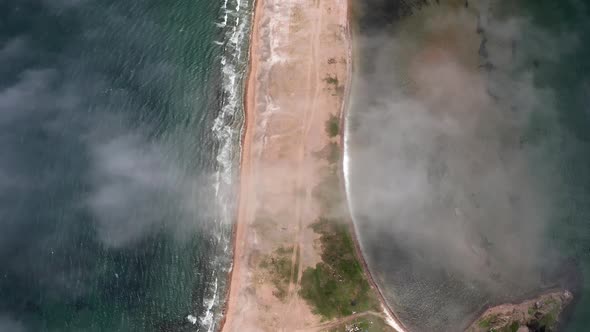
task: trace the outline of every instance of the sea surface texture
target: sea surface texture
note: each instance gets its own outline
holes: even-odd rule
[[[231,257],[231,225],[235,198],[231,195],[239,147],[242,83],[247,56],[250,2],[242,0],[124,0],[0,0],[0,332],[77,331],[213,331],[218,323]]]
[[[370,0],[354,2],[357,25],[355,37],[357,60],[347,125],[345,168],[352,211],[362,247],[370,268],[392,308],[411,331],[457,331],[465,327],[488,306],[532,297],[547,289],[566,288],[573,292],[576,299],[564,317],[562,328],[566,331],[586,331],[590,323],[590,63],[590,4],[584,1],[474,1],[392,1]]]

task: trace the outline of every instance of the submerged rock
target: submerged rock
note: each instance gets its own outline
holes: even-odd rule
[[[560,316],[563,310],[572,300],[574,296],[567,290],[542,295],[534,299],[523,302],[519,304],[505,304],[490,308],[483,313],[466,331],[469,332],[487,332],[491,331],[522,332],[527,332],[554,331]]]

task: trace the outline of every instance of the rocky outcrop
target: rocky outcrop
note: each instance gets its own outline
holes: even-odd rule
[[[523,302],[519,304],[505,304],[490,308],[483,313],[465,332],[545,332],[554,331],[560,316],[564,309],[572,300],[573,296],[568,290],[544,294],[534,299]]]

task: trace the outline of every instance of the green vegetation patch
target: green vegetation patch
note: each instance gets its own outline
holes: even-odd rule
[[[497,331],[498,332],[517,332],[520,327],[521,326],[519,322],[515,321],[514,321],[510,324],[505,326]]]
[[[488,328],[492,325],[493,321],[495,321],[497,317],[497,315],[491,315],[493,316],[489,316],[482,319],[478,322],[478,326],[484,328]]]
[[[517,332],[520,327],[520,326],[519,322],[513,322],[510,326],[510,332]]]
[[[279,247],[273,254],[266,257],[260,262],[260,267],[268,271],[272,281],[276,288],[273,293],[278,299],[284,300],[288,292],[288,289],[292,274],[292,261],[291,256],[293,252],[293,247]]]
[[[363,312],[369,310],[379,310],[378,303],[373,294],[369,284],[365,277],[362,267],[356,257],[354,245],[348,227],[335,220],[323,218],[312,226],[314,231],[322,235],[320,239],[322,246],[322,262],[317,264],[315,268],[309,268],[305,270],[302,277],[300,295],[314,307],[315,312],[327,319],[350,315],[354,312]]]
[[[318,152],[314,152],[313,155],[318,158],[323,158],[327,160],[329,164],[334,165],[340,160],[341,156],[341,149],[339,144],[335,142],[331,142],[319,151]]]
[[[539,323],[541,327],[552,328],[556,324],[557,320],[557,315],[553,312],[549,312],[551,313],[547,313],[539,322]]]
[[[339,169],[336,163],[341,158],[339,145],[335,143],[327,146],[319,153],[331,163],[323,171],[322,181],[313,189],[313,195],[321,207],[321,217],[312,226],[313,230],[320,235],[320,240],[322,248],[322,261],[312,268],[308,268],[302,273],[299,295],[307,301],[316,313],[327,319],[351,315],[355,312],[380,311],[379,304],[366,277],[362,266],[356,255],[355,245],[347,222],[331,216],[338,216],[344,199],[343,192],[338,174]],[[339,119],[332,115],[326,126],[326,130],[331,137],[338,135],[340,130]],[[359,326],[366,323],[359,321]]]
[[[333,85],[338,86],[339,82],[338,78],[335,74],[334,76],[329,75],[323,80],[326,82]]]
[[[326,131],[329,137],[335,137],[339,135],[340,133],[340,120],[337,116],[333,115],[330,115],[330,117],[326,124]]]
[[[341,150],[339,144],[337,143],[332,142],[331,144],[330,142],[327,148],[327,159],[330,164],[333,164],[339,161],[341,156]]]
[[[323,80],[330,85],[333,85],[333,87],[336,93],[331,95],[336,96],[340,96],[344,93],[345,89],[345,85],[340,85],[339,82],[337,75],[333,76],[329,75]]]
[[[279,255],[291,255],[293,252],[293,246],[289,246],[291,247],[279,247],[279,248],[275,250],[275,253]]]

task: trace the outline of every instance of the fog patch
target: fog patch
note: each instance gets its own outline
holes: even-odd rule
[[[24,332],[26,331],[22,323],[18,321],[12,319],[8,316],[1,314],[0,315],[0,331],[11,332]]]
[[[351,193],[360,235],[373,269],[384,273],[376,276],[389,283],[392,302],[401,302],[401,314],[421,322],[423,328],[449,328],[446,324],[435,326],[445,320],[457,322],[484,305],[484,301],[511,298],[551,284],[543,275],[557,263],[557,252],[546,240],[547,228],[556,207],[551,204],[551,193],[559,186],[558,179],[542,177],[551,174],[557,165],[539,163],[556,144],[562,134],[552,123],[557,123],[555,94],[550,88],[537,84],[538,67],[552,61],[577,44],[576,35],[563,38],[533,25],[527,17],[494,17],[490,3],[470,1],[468,6],[451,1],[415,10],[414,15],[391,26],[391,31],[359,35],[357,41],[362,53],[370,55],[355,78],[348,140],[351,162]],[[543,128],[555,128],[555,132],[540,136],[535,130],[541,122]],[[549,44],[553,46],[546,52],[539,52]]]
[[[17,37],[7,41],[3,44],[0,45],[0,61],[11,61],[27,52],[28,40],[23,37]]]
[[[91,147],[93,160],[92,181],[94,188],[87,202],[96,219],[97,233],[100,240],[109,247],[121,247],[134,244],[151,233],[156,233],[164,230],[172,232],[176,237],[181,238],[193,234],[197,227],[209,218],[214,218],[214,212],[209,203],[213,202],[212,198],[207,196],[212,187],[206,176],[188,175],[176,166],[173,150],[153,142],[147,142],[140,134],[128,134],[101,142]]]

